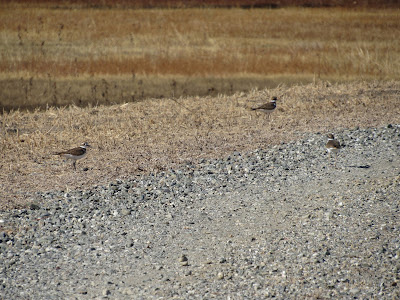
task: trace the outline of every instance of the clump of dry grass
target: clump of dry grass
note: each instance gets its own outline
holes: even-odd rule
[[[244,151],[260,148],[301,137],[304,132],[329,131],[356,126],[371,126],[400,122],[400,101],[400,82],[386,82],[335,84],[322,82],[304,86],[280,87],[269,90],[254,90],[247,94],[239,93],[232,96],[204,97],[191,97],[175,99],[154,100],[118,105],[81,108],[74,106],[63,108],[51,107],[43,111],[24,112],[20,111],[4,112],[0,117],[1,142],[0,189],[1,209],[26,205],[34,192],[56,189],[67,190],[77,188],[85,189],[96,184],[106,184],[114,179],[134,176],[139,173],[164,170],[188,161],[195,162],[200,158],[225,156],[235,150]],[[79,145],[82,141],[88,141],[93,147],[85,159],[77,163],[78,171],[74,172],[70,166],[51,153]],[[264,102],[273,95],[279,98],[278,107],[270,121],[263,115],[255,113],[248,108]],[[82,171],[83,166],[89,168],[87,172]]]

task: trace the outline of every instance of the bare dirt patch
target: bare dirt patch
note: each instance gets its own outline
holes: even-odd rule
[[[44,111],[25,112],[17,111],[2,114],[0,118],[1,139],[0,188],[1,209],[24,206],[31,202],[33,194],[37,191],[83,189],[96,185],[105,184],[116,179],[131,177],[144,172],[156,172],[177,166],[186,162],[195,162],[203,158],[222,157],[233,151],[246,151],[300,138],[305,132],[333,132],[339,128],[369,127],[392,123],[400,123],[400,81],[387,82],[332,84],[326,82],[288,87],[282,86],[269,90],[254,90],[248,93],[240,93],[229,96],[205,97],[190,97],[177,99],[149,100],[141,102],[110,106],[50,108]],[[52,154],[57,151],[74,147],[87,140],[93,147],[87,157],[77,163],[77,172],[71,166]],[[249,108],[267,101],[272,96],[277,96],[279,100],[277,110],[269,121],[265,115],[252,112]]]

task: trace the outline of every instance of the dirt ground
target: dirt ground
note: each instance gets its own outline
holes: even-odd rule
[[[274,89],[254,90],[247,93],[237,93],[231,96],[173,98],[160,100],[153,99],[137,102],[106,106],[51,108],[29,112],[17,111],[1,114],[0,119],[1,140],[0,145],[0,209],[27,206],[33,199],[34,193],[52,190],[88,189],[92,186],[107,184],[117,179],[129,178],[142,173],[157,172],[178,166],[186,162],[195,162],[203,158],[222,157],[234,151],[244,151],[262,148],[300,138],[307,132],[329,133],[342,128],[369,127],[400,123],[400,82],[396,81],[337,83],[321,82],[306,85],[280,86]],[[85,140],[92,145],[87,157],[77,163],[77,171],[73,170],[70,162],[65,162],[53,153],[77,146]],[[277,108],[270,118],[261,113],[254,112],[250,108],[268,101],[273,95],[278,97]]]

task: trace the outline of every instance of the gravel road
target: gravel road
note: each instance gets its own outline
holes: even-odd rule
[[[183,165],[180,169],[147,175],[132,175],[130,180],[113,182],[106,186],[96,186],[84,191],[51,191],[34,194],[32,205],[28,209],[0,211],[0,220],[3,230],[0,234],[0,298],[5,299],[275,299],[301,298],[320,299],[400,299],[400,125],[388,125],[380,128],[342,130],[333,134],[345,146],[339,154],[336,168],[325,152],[326,133],[305,134],[301,140],[244,153],[235,152],[228,157]]]

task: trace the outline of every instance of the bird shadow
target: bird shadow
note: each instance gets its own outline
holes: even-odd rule
[[[371,167],[371,166],[367,164],[368,165],[351,165],[345,167],[356,168],[367,169]]]

